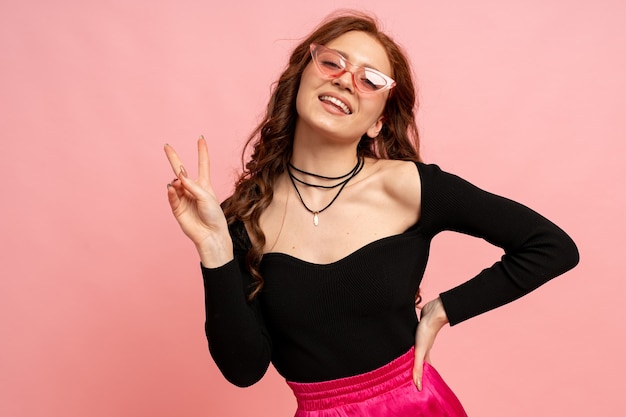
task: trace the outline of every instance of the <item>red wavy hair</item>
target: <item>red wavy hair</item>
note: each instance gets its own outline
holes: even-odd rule
[[[415,119],[417,105],[415,88],[410,65],[401,47],[382,31],[376,19],[366,14],[353,11],[332,16],[324,21],[293,50],[287,67],[274,85],[265,116],[247,140],[242,157],[243,171],[238,180],[233,194],[222,205],[226,217],[229,224],[239,221],[245,222],[253,244],[246,257],[247,268],[257,282],[248,297],[253,299],[263,286],[263,278],[259,271],[263,248],[266,242],[264,234],[259,225],[260,215],[272,202],[274,185],[281,174],[285,172],[291,157],[294,134],[297,117],[296,98],[302,73],[311,60],[309,45],[315,43],[323,45],[350,31],[361,31],[375,38],[386,50],[396,84],[389,97],[383,113],[385,123],[377,138],[371,138],[364,134],[357,147],[357,154],[366,157],[419,161],[419,137]],[[249,160],[245,163],[246,151],[251,148],[252,152]]]

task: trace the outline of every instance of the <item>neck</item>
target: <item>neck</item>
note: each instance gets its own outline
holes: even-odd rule
[[[354,143],[348,143],[326,142],[318,140],[312,140],[308,138],[304,140],[298,140],[295,138],[293,146],[291,160],[292,165],[301,170],[320,175],[330,177],[336,177],[341,176],[353,169],[358,160],[356,150],[358,142]]]

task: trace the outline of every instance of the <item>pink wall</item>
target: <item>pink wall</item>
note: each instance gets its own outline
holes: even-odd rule
[[[296,404],[276,372],[246,391],[226,384],[208,356],[203,331],[202,287],[197,257],[169,214],[165,185],[172,177],[161,149],[164,142],[174,143],[188,162],[194,159],[195,138],[202,133],[210,141],[215,181],[223,198],[228,194],[242,141],[259,116],[270,88],[295,40],[338,5],[334,0],[318,0],[305,5],[285,0],[253,3],[164,0],[149,2],[60,0],[55,2],[27,0],[0,5],[0,108],[2,200],[0,207],[0,327],[0,416],[290,416]],[[626,373],[624,308],[624,178],[626,86],[625,2],[604,0],[592,2],[555,0],[505,2],[492,0],[431,2],[377,1],[345,1],[341,7],[360,6],[375,12],[412,56],[421,89],[421,123],[425,158],[488,189],[528,204],[563,226],[578,242],[583,258],[578,268],[524,299],[441,333],[432,359],[474,417],[625,415],[626,409],[622,377]],[[448,234],[436,240],[424,287],[427,297],[460,282],[499,256],[498,251],[470,238]]]

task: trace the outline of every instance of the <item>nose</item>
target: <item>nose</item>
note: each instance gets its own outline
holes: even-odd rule
[[[351,71],[345,70],[344,73],[337,77],[332,80],[332,83],[343,89],[346,89],[352,93],[355,91],[354,80],[354,76]]]

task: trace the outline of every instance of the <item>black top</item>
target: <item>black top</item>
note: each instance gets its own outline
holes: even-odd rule
[[[466,282],[440,295],[451,326],[519,298],[551,279],[575,266],[578,261],[578,250],[567,234],[548,220],[523,205],[479,189],[459,177],[443,172],[437,166],[418,163],[422,194],[420,221],[405,232],[375,241],[334,263],[322,265],[307,262],[285,254],[273,253],[264,255],[260,268],[266,284],[252,304],[245,301],[253,281],[245,266],[245,256],[251,242],[242,223],[231,225],[235,259],[221,267],[212,269],[202,268],[206,301],[206,332],[212,356],[225,377],[237,386],[251,385],[262,377],[271,361],[281,375],[293,382],[313,382],[351,376],[378,368],[404,353],[413,345],[417,323],[414,299],[426,266],[431,239],[439,232],[449,230],[480,237],[505,250],[501,260]]]

